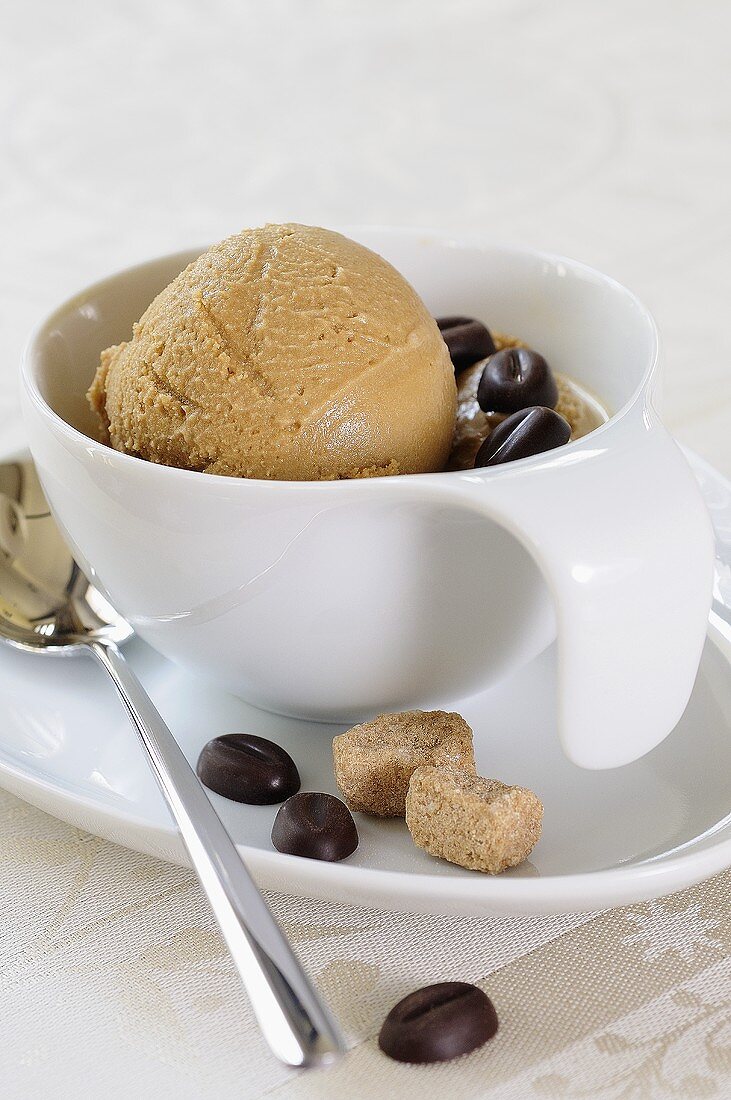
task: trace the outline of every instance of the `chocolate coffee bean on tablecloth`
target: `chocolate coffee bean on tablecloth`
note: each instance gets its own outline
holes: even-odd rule
[[[335,796],[319,792],[302,792],[288,799],[280,808],[275,819],[271,835],[273,845],[279,852],[328,861],[339,861],[352,854],[358,846],[358,834],[354,820],[347,806]]]
[[[484,992],[472,984],[463,982],[444,982],[418,989],[404,998],[391,1009],[381,1028],[378,1039],[380,1050],[397,1061],[412,1063],[430,1063],[450,1060],[475,1050],[495,1035],[498,1029],[498,1020],[494,1006]]]
[[[491,355],[496,351],[495,345],[491,334],[487,327],[477,319],[460,316],[449,316],[436,319],[437,323],[448,349],[456,374],[479,360]]]
[[[477,400],[481,409],[486,412],[512,413],[533,406],[555,407],[558,400],[558,388],[549,365],[541,355],[531,349],[522,347],[510,347],[502,350],[488,358],[477,388]]]
[[[496,426],[478,450],[474,464],[476,468],[500,464],[528,457],[562,446],[570,441],[571,427],[563,417],[551,409],[542,407],[534,407],[512,414]]]
[[[300,777],[295,762],[280,745],[261,737],[244,733],[224,735],[214,738],[204,746],[197,763],[197,774],[206,787],[225,797],[239,802],[256,805],[267,805],[282,802],[300,789]]]

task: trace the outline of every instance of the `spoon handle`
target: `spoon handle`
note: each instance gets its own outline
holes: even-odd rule
[[[115,643],[92,640],[87,645],[110,676],[145,749],[156,778],[182,836],[194,868],[203,887],[243,983],[264,1036],[275,1055],[288,1066],[309,1067],[332,1063],[347,1049],[338,1028],[317,995],[248,872],[234,844],[179,746]]]

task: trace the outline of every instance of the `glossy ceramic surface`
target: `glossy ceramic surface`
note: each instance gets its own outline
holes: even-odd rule
[[[281,483],[227,479],[156,466],[97,445],[83,395],[104,346],[128,336],[132,322],[193,253],[164,258],[112,277],[77,296],[39,327],[23,364],[24,401],[30,445],[52,508],[82,566],[146,641],[167,656],[266,709],[310,719],[352,722],[386,709],[452,705],[527,664],[559,634],[557,687],[558,733],[568,759],[590,769],[632,762],[658,744],[676,724],[688,700],[700,657],[711,590],[712,539],[700,494],[683,456],[660,423],[653,405],[657,347],[652,319],[632,295],[613,281],[576,263],[531,252],[466,245],[414,232],[368,230],[354,234],[391,260],[411,280],[434,313],[472,312],[538,346],[555,365],[603,397],[617,414],[595,433],[553,453],[488,470],[333,483]]]
[[[516,912],[531,913],[593,909],[661,895],[691,884],[731,864],[731,629],[717,619],[709,634],[692,699],[676,730],[655,751],[625,768],[595,773],[575,767],[560,753],[552,712],[557,660],[554,648],[486,693],[456,703],[475,730],[478,765],[483,773],[532,786],[546,803],[544,834],[527,863],[497,878],[466,872],[415,849],[402,822],[357,818],[361,844],[355,855],[340,865],[297,859],[274,852],[268,836],[277,807],[244,806],[211,796],[261,886],[385,908],[460,913]],[[26,654],[0,649],[0,784],[49,812],[114,841],[179,863],[184,860],[182,845],[112,691],[91,661],[59,658],[43,661]],[[139,640],[126,647],[128,657],[193,763],[206,739],[219,733],[247,730],[276,739],[290,749],[300,768],[304,788],[334,792],[330,745],[333,727],[281,718],[255,708],[181,671]],[[700,462],[696,465],[715,520],[724,528],[731,515],[731,486]],[[722,594],[724,566],[718,568]]]

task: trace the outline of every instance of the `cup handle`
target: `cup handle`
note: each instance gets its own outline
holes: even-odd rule
[[[698,486],[684,456],[650,408],[631,420],[632,409],[614,428],[592,434],[569,449],[547,453],[545,460],[467,472],[458,480],[464,505],[483,513],[512,533],[530,552],[544,576],[554,600],[558,632],[558,730],[564,753],[576,765],[595,770],[631,763],[659,744],[678,722],[689,700],[703,647],[712,592],[714,545],[711,526]]]

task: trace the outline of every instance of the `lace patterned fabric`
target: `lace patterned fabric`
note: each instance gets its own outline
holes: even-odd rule
[[[131,852],[66,825],[0,791],[0,890],[4,915],[0,930],[0,1002],[4,1006],[0,1072],[4,1097],[70,1100],[81,1094],[111,1100],[145,1097],[203,1100],[223,1097],[340,1100],[343,1096],[372,1100],[399,1095],[439,1100],[445,1095],[466,1098],[682,1097],[724,1096],[731,1088],[731,872],[673,897],[594,915],[481,919],[397,914],[270,894],[270,903],[323,994],[344,1025],[352,1052],[331,1071],[298,1075],[279,1066],[266,1050],[197,881],[189,871]],[[408,1067],[387,1060],[374,1040],[388,1008],[418,985],[451,979],[476,981],[492,996],[502,1022],[497,1037],[470,1057],[436,1067]]]

